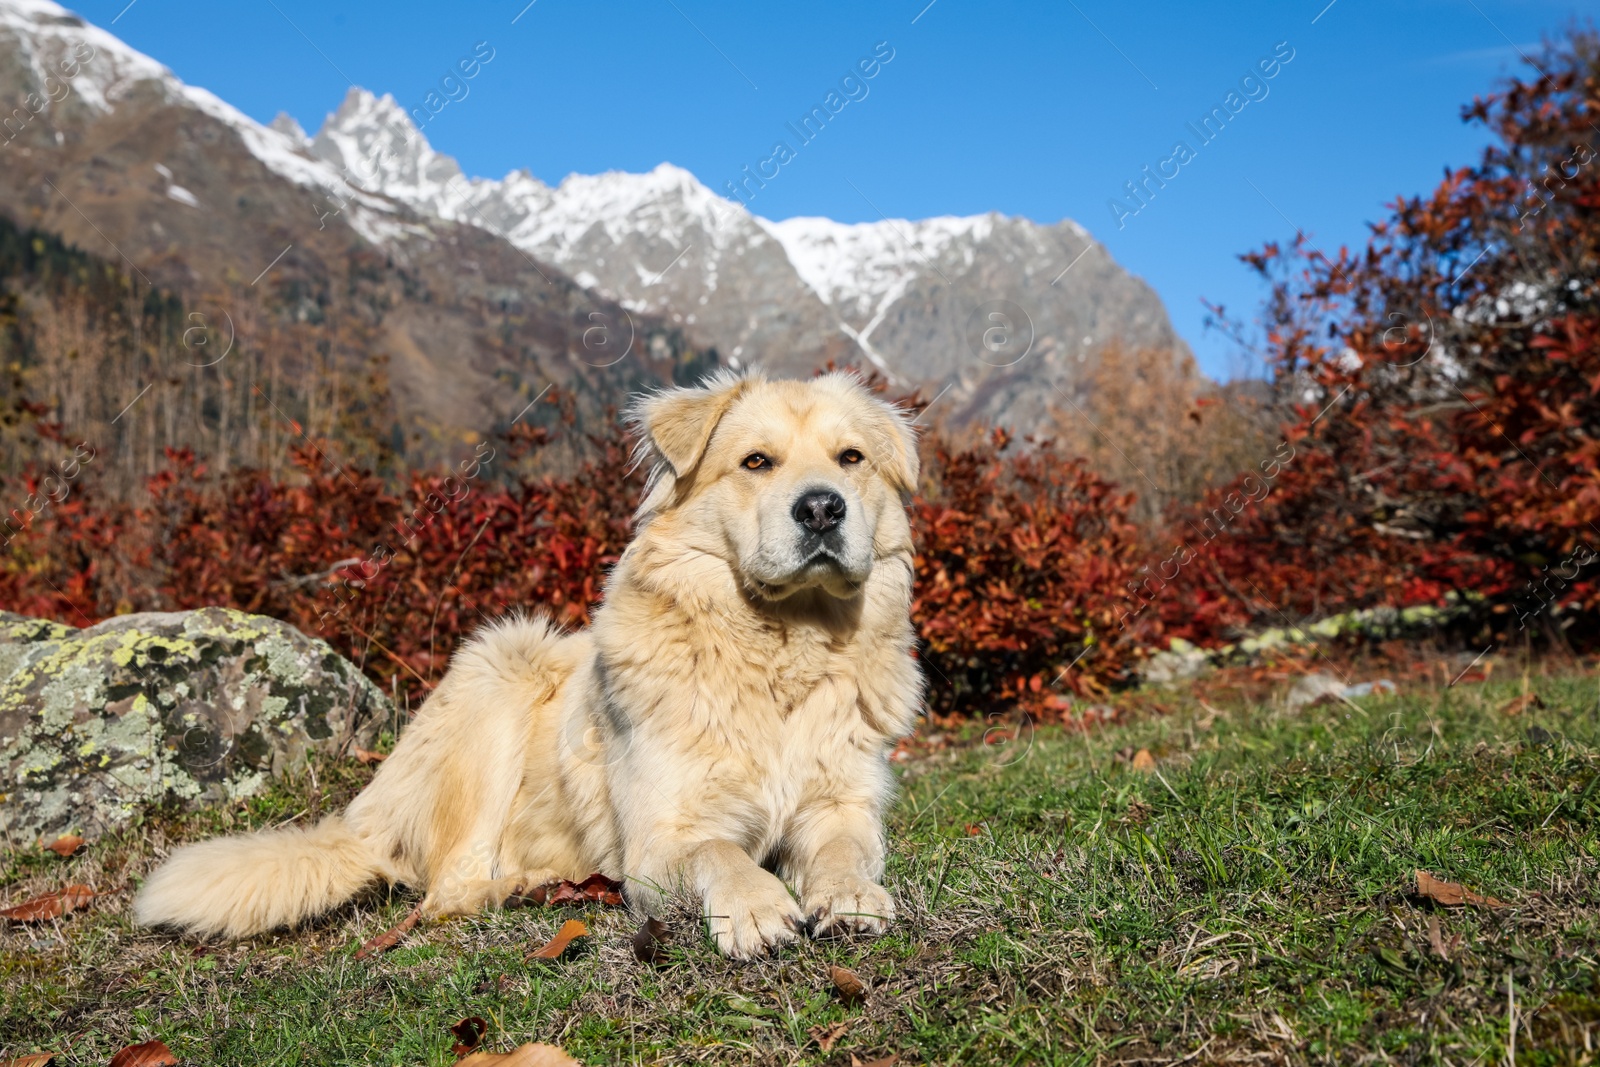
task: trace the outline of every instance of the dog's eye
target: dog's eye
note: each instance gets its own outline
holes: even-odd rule
[[[768,469],[773,465],[771,459],[762,453],[752,453],[744,458],[741,465],[748,470],[757,470]]]
[[[839,455],[839,463],[846,466],[860,464],[864,459],[863,455],[859,450],[851,448],[846,450]]]

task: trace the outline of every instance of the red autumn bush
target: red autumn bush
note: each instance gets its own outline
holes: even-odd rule
[[[545,610],[565,626],[582,627],[600,598],[605,574],[628,540],[640,479],[629,475],[622,442],[596,442],[604,454],[569,478],[528,479],[506,487],[491,481],[503,453],[483,444],[450,475],[414,476],[405,492],[394,492],[370,472],[336,466],[314,445],[295,450],[298,476],[281,481],[251,469],[216,479],[188,452],[174,451],[142,506],[98,502],[91,485],[81,485],[19,534],[0,580],[0,599],[15,610],[84,625],[119,612],[222,605],[277,617],[324,638],[386,684],[416,695],[429,689],[462,639],[482,623],[511,610]],[[1132,578],[1140,534],[1127,515],[1132,499],[1044,444],[1012,454],[1010,439],[998,433],[975,447],[952,452],[934,438],[927,445],[932,491],[913,508],[919,544],[916,616],[923,635],[931,705],[941,711],[1016,704],[1042,711],[1059,692],[1103,689],[1127,676],[1129,646],[1119,640],[1113,591]],[[499,444],[500,450],[542,446],[543,431]]]
[[[933,488],[916,506],[917,568],[913,613],[922,637],[931,708],[941,711],[1011,705],[1044,711],[1061,691],[1094,691],[1127,678],[1131,648],[1118,621],[1119,595],[1142,558],[1142,533],[1129,516],[1133,498],[1088,471],[1082,460],[1059,457],[1049,441],[1011,454],[1009,436],[997,430],[985,444],[953,453],[935,437],[926,448]]]
[[[1516,81],[1465,110],[1464,119],[1487,126],[1497,139],[1477,165],[1451,172],[1431,195],[1398,201],[1362,252],[1329,258],[1303,241],[1244,257],[1273,284],[1264,322],[1280,395],[1294,404],[1286,435],[1297,453],[1269,496],[1238,514],[1204,566],[1185,570],[1181,594],[1161,606],[1164,624],[1177,625],[1191,602],[1229,604],[1217,616],[1236,626],[1272,624],[1380,605],[1475,604],[1481,640],[1507,641],[1525,632],[1560,643],[1595,639],[1600,606],[1600,112],[1600,36],[1582,30],[1545,49],[1531,81]],[[1180,530],[1212,512],[1242,481],[1174,520]]]
[[[168,469],[151,480],[148,504],[100,503],[86,484],[44,511],[14,540],[8,565],[0,571],[0,601],[10,609],[83,625],[124,611],[184,609],[214,604],[272,615],[328,640],[380,678],[394,677],[412,687],[431,687],[460,638],[482,622],[512,609],[544,610],[565,626],[583,626],[599,596],[606,568],[626,541],[633,492],[621,483],[626,458],[615,443],[571,478],[522,481],[508,488],[493,481],[495,464],[543,432],[479,448],[450,475],[414,475],[404,491],[393,491],[370,472],[336,466],[314,445],[294,450],[298,476],[278,481],[261,471],[243,470],[215,480],[189,452],[170,452]]]

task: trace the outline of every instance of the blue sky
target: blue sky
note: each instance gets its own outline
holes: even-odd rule
[[[646,170],[665,160],[689,169],[714,189],[767,156],[790,122],[819,102],[880,41],[895,54],[835,121],[761,190],[750,209],[772,218],[819,214],[846,221],[999,211],[1048,222],[1072,217],[1088,227],[1123,265],[1153,284],[1209,374],[1225,377],[1248,369],[1224,340],[1203,330],[1203,297],[1249,316],[1263,293],[1236,255],[1304,228],[1320,248],[1360,242],[1388,200],[1432,188],[1445,166],[1473,160],[1484,136],[1459,122],[1459,107],[1520,66],[1516,55],[1593,8],[1554,0],[1239,0],[1235,2],[1064,0],[1057,4],[960,0],[771,4],[701,0],[545,0],[455,4],[318,0],[79,0],[79,12],[263,122],[286,110],[312,132],[353,83],[418,106],[454,65],[486,41],[495,57],[425,128],[430,141],[473,174],[495,177],[522,166],[551,184],[573,171]],[[1186,126],[1214,108],[1274,49],[1294,52],[1214,140],[1204,146]],[[1158,167],[1181,139],[1196,151],[1136,214],[1118,218],[1109,205],[1146,166]]]

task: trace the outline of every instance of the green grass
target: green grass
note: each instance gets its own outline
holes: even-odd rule
[[[678,922],[668,964],[652,969],[631,958],[632,921],[620,908],[521,910],[421,927],[385,957],[356,962],[356,947],[403,916],[413,897],[376,895],[306,931],[207,948],[131,928],[124,914],[132,887],[171,841],[273,822],[341,804],[370,772],[341,763],[230,812],[152,821],[66,861],[31,850],[0,857],[0,894],[7,902],[75,880],[109,891],[95,908],[47,927],[0,932],[0,1058],[36,1049],[68,1050],[59,1063],[103,1063],[123,1044],[160,1037],[186,1062],[226,1064],[450,1064],[450,1024],[469,1014],[489,1019],[491,1048],[549,1040],[589,1063],[673,1062],[850,1063],[897,1053],[909,1063],[1332,1062],[1505,1063],[1514,1020],[1517,1064],[1595,1063],[1600,1045],[1600,693],[1594,675],[1536,679],[1545,707],[1511,718],[1498,710],[1521,686],[1462,686],[1304,709],[1184,707],[1085,735],[1043,729],[1011,746],[983,746],[974,732],[899,766],[903,793],[892,819],[889,881],[901,914],[890,935],[869,943],[809,943],[747,966],[719,959],[689,918]],[[1505,909],[1439,908],[1414,896],[1415,867],[1509,902]],[[594,934],[559,962],[524,960],[569,917],[586,918]],[[865,1005],[848,1008],[831,991],[829,963],[852,967],[871,987]],[[1125,753],[1143,746],[1157,757],[1156,773],[1131,769]],[[846,1024],[829,1053],[810,1034]],[[1430,951],[1430,922],[1451,952],[1448,961]]]

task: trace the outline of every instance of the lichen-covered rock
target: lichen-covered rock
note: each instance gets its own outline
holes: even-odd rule
[[[171,800],[197,806],[254,794],[273,775],[304,761],[309,752],[333,752],[353,743],[370,747],[377,728],[391,717],[391,706],[380,690],[326,644],[276,620],[220,607],[194,612],[127,614],[83,630],[0,611],[0,841],[12,847],[67,831],[97,833],[126,820],[149,803]]]

